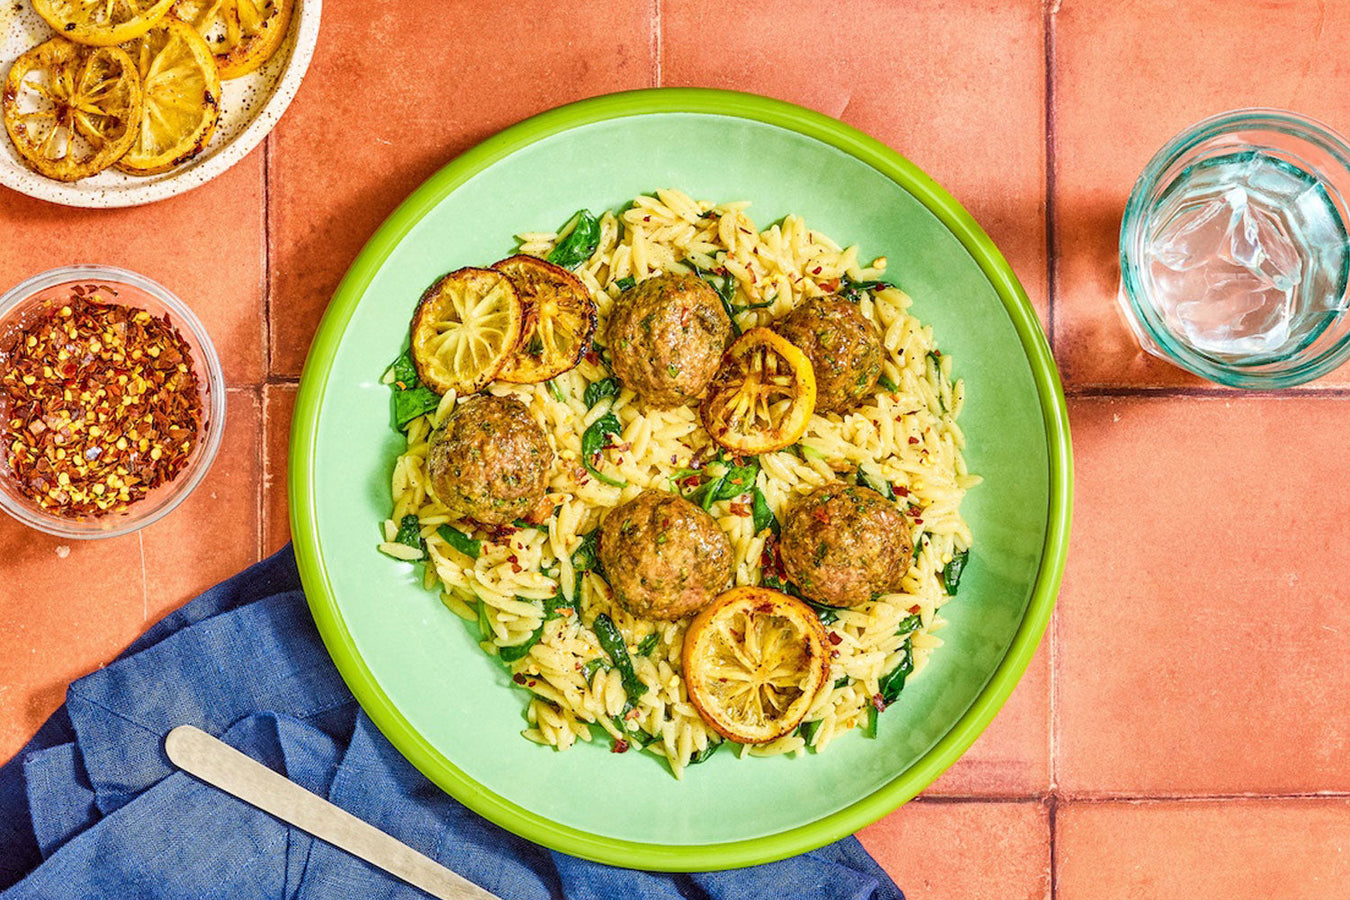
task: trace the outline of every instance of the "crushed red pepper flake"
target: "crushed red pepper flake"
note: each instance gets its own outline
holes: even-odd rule
[[[64,300],[51,303],[20,329],[11,347],[1,356],[7,365],[0,377],[0,425],[8,473],[21,493],[48,512],[67,517],[95,517],[122,511],[181,472],[198,440],[203,415],[201,391],[188,346],[168,317],[110,300],[117,292],[100,285],[75,285]]]

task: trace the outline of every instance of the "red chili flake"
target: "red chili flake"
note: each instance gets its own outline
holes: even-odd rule
[[[629,750],[630,746],[629,740],[621,739],[614,739],[612,743],[611,752],[614,753],[623,753]]]
[[[838,646],[843,642],[843,638],[836,632],[831,631],[827,633],[827,638],[832,645]]]
[[[512,680],[516,683],[520,685],[525,685],[527,681],[526,677],[522,673],[517,673],[512,676]]]
[[[871,701],[872,705],[879,713],[886,709],[887,705],[884,699],[880,693],[872,695]]]
[[[816,265],[811,271],[813,275],[818,275],[822,272],[822,267]]]
[[[895,485],[894,489],[897,495],[904,497],[909,495],[909,490],[906,486],[902,485]]]
[[[180,473],[196,446],[203,419],[203,396],[188,346],[169,318],[137,307],[110,302],[118,293],[105,285],[75,285],[65,297],[46,299],[38,312],[4,342],[5,370],[0,376],[0,436],[6,464],[19,492],[42,508],[60,516],[95,517],[122,511]]]
[[[921,525],[923,524],[924,520],[921,518],[916,517],[913,523]]]
[[[917,614],[921,611],[921,607],[917,604],[915,604],[908,608],[908,612],[912,614]]]
[[[730,512],[734,515],[742,517],[748,517],[752,516],[752,509],[748,504],[738,501],[730,503],[729,508]]]
[[[920,443],[919,437],[911,436],[908,439],[908,444],[912,445],[916,445]]]
[[[816,507],[811,512],[812,517],[825,524],[829,524],[831,520],[830,513],[825,509],[821,507]]]

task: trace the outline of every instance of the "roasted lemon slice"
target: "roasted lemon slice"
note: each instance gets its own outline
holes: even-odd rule
[[[166,171],[200,153],[208,143],[216,125],[219,113],[220,79],[210,48],[191,26],[170,15],[126,48],[138,66],[143,92],[143,109],[137,140],[117,164],[118,168],[133,174],[148,175]]]
[[[444,276],[425,291],[412,321],[410,351],[419,376],[426,385],[442,395],[451,389],[462,395],[477,392],[491,381],[518,343],[523,318],[521,304],[509,279],[501,273],[490,269],[462,268]]]
[[[816,614],[804,602],[768,588],[743,586],[726,591],[693,619],[684,638],[682,662],[689,697],[707,723],[726,738],[745,744],[766,743],[788,734],[799,724],[829,676],[829,657],[824,630]]]
[[[96,46],[112,46],[121,44],[141,36],[158,22],[170,9],[175,0],[33,0],[34,9],[61,36],[78,43]]]
[[[177,0],[173,13],[191,24],[213,49],[221,78],[234,79],[258,69],[273,55],[283,42],[292,16],[294,0]]]
[[[136,138],[142,103],[140,80],[130,55],[116,47],[87,47],[56,37],[27,51],[12,64],[3,90],[3,119],[12,141],[29,166],[46,177],[68,182],[90,176],[112,165],[131,147]]]
[[[565,269],[541,259],[527,255],[516,255],[494,264],[492,268],[505,274],[510,280],[523,306],[524,318],[519,345],[498,373],[496,378],[513,383],[538,383],[561,374],[575,366],[585,352],[596,326],[596,306],[585,287],[575,275]]]
[[[815,405],[816,387],[811,362],[800,349],[767,328],[757,327],[747,331],[730,346],[710,384],[700,412],[706,430],[718,444],[736,453],[757,454],[776,450],[796,442],[806,430]]]

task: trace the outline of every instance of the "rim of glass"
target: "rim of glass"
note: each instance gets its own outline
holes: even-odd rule
[[[1350,176],[1350,142],[1321,121],[1298,113],[1272,108],[1246,108],[1213,115],[1182,130],[1154,154],[1133,186],[1123,214],[1119,238],[1119,259],[1125,312],[1135,330],[1156,344],[1170,362],[1213,382],[1235,388],[1276,389],[1303,384],[1336,369],[1350,357],[1350,331],[1314,356],[1296,362],[1284,361],[1277,364],[1282,368],[1266,368],[1272,362],[1246,368],[1217,360],[1176,341],[1151,306],[1142,301],[1144,279],[1140,264],[1146,208],[1168,187],[1161,177],[1184,155],[1205,142],[1237,130],[1277,132],[1302,141],[1328,155]],[[1350,227],[1350,207],[1335,185],[1323,182]]]
[[[928,786],[972,745],[1008,698],[1032,658],[1052,613],[1067,554],[1072,494],[1072,463],[1066,402],[1050,349],[1030,301],[1009,265],[987,235],[961,205],[914,164],[883,143],[835,119],[786,102],[751,94],[707,88],[650,88],[594,97],[550,110],[511,126],[457,157],[410,194],[368,241],[337,288],[312,342],[298,392],[292,424],[288,474],[290,518],[297,562],[311,613],[336,667],[374,724],[409,761],[439,787],[487,819],[528,840],[576,856],[613,865],[664,871],[691,871],[732,868],[777,860],[828,844],[889,813]],[[558,823],[503,798],[472,780],[412,726],[376,681],[338,607],[318,535],[314,468],[321,406],[333,362],[349,322],[373,278],[397,245],[434,206],[473,176],[522,148],[573,128],[619,118],[672,113],[724,116],[766,123],[819,140],[870,165],[914,196],[960,241],[990,283],[1010,319],[1030,367],[1047,442],[1048,486],[1047,520],[1042,552],[1025,612],[1006,653],[971,706],[927,753],[881,788],[830,815],[775,834],[718,843],[671,846],[606,837]]]
[[[205,438],[199,455],[186,472],[180,473],[166,499],[157,507],[143,515],[125,514],[110,526],[101,523],[107,520],[72,521],[42,514],[18,503],[5,492],[0,491],[0,508],[17,520],[35,529],[56,536],[80,540],[116,537],[135,532],[168,515],[195,489],[211,466],[222,439],[226,409],[226,384],[218,354],[203,324],[187,305],[170,290],[154,280],[135,272],[118,267],[98,264],[79,264],[55,268],[30,277],[0,296],[0,322],[24,302],[40,291],[63,284],[87,279],[124,284],[144,291],[160,302],[176,317],[178,325],[186,327],[200,351],[205,366],[209,408]]]

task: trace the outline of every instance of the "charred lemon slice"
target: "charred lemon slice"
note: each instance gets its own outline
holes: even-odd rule
[[[136,139],[142,104],[141,84],[135,65],[127,53],[116,47],[87,47],[56,37],[27,51],[12,64],[3,90],[3,118],[12,142],[31,168],[49,178],[69,182],[93,175],[112,165],[127,152]]]
[[[173,17],[167,17],[126,48],[138,66],[143,92],[143,107],[138,135],[130,150],[117,164],[118,168],[133,174],[147,175],[166,171],[198,154],[205,148],[216,126],[219,112],[220,79],[210,48],[191,26]]]
[[[492,268],[505,274],[510,280],[523,306],[524,318],[519,345],[497,374],[501,380],[516,383],[537,383],[559,375],[575,366],[585,352],[596,326],[596,306],[585,287],[575,275],[563,268],[530,255],[516,255],[494,264]]]
[[[276,52],[284,40],[292,15],[294,0],[178,0],[173,8],[175,15],[191,24],[213,49],[221,79],[237,78],[259,68]]]
[[[133,40],[142,35],[157,23],[170,9],[175,0],[33,0],[34,9],[60,35],[74,42],[96,46],[114,46]]]
[[[797,441],[805,431],[814,409],[816,390],[814,374],[810,361],[800,349],[767,328],[757,327],[747,331],[730,346],[708,387],[706,397],[701,407],[701,417],[707,431],[718,444],[736,453],[757,454],[780,449]]]
[[[518,343],[523,318],[521,305],[509,278],[492,269],[462,268],[444,276],[425,291],[412,321],[410,351],[419,376],[426,385],[441,395],[451,390],[463,395],[476,392],[491,381]]]
[[[685,682],[691,700],[707,723],[726,738],[745,744],[766,743],[788,734],[798,725],[830,675],[825,632],[816,614],[804,602],[768,588],[745,586],[726,591],[692,620],[684,640],[682,660]]]

